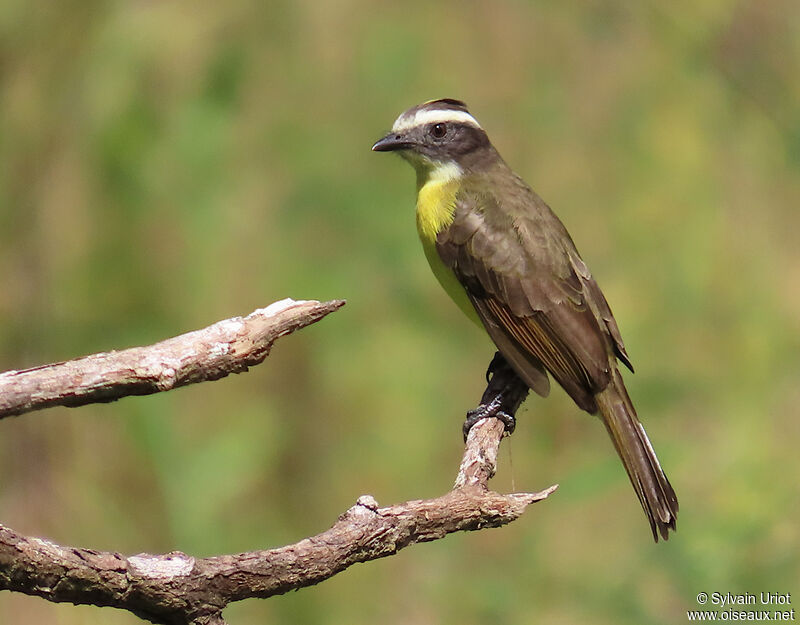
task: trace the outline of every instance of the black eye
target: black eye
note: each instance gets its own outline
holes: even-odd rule
[[[446,124],[442,123],[437,123],[432,125],[430,129],[430,133],[434,138],[439,139],[443,138],[447,132],[447,128]]]

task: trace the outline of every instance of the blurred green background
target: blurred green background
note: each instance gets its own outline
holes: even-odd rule
[[[225,612],[231,624],[682,623],[698,592],[792,592],[800,608],[800,492],[800,4],[790,0],[686,2],[316,2],[7,2],[0,3],[0,369],[21,368],[98,351],[149,343],[287,298],[347,298],[348,306],[316,325],[281,341],[265,364],[244,375],[155,396],[72,410],[54,409],[0,422],[0,523],[63,543],[131,553],[179,549],[200,556],[280,545],[324,530],[364,492],[385,504],[441,494],[450,488],[461,452],[460,423],[480,395],[492,348],[441,292],[425,263],[415,232],[413,172],[398,159],[368,150],[402,110],[423,100],[445,96],[465,99],[506,159],[559,212],[612,304],[638,372],[627,384],[681,501],[678,534],[666,544],[653,545],[645,518],[601,424],[578,410],[561,391],[527,400],[493,485],[499,490],[536,490],[558,481],[559,492],[507,528],[454,536],[349,570],[320,585],[281,597],[236,603]],[[134,624],[138,618],[110,609],[51,604],[40,599],[1,593],[0,623]]]

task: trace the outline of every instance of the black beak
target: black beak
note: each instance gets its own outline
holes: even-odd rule
[[[401,150],[410,148],[413,146],[413,142],[409,141],[404,135],[396,133],[391,133],[386,136],[375,143],[372,147],[372,151],[384,152]]]

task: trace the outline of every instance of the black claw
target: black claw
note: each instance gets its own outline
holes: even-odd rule
[[[514,416],[502,410],[502,402],[500,397],[496,397],[490,404],[481,404],[475,409],[468,411],[467,415],[462,428],[465,443],[466,442],[469,432],[476,423],[487,418],[499,418],[505,425],[505,432],[510,435],[515,430],[516,424],[516,420]]]
[[[515,431],[516,425],[516,420],[515,416],[504,411],[500,410],[494,416],[504,422],[505,428],[505,433],[510,436]]]
[[[489,412],[489,406],[481,404],[475,409],[468,411],[462,427],[462,431],[465,443],[467,439],[469,432],[476,423],[493,415]]]

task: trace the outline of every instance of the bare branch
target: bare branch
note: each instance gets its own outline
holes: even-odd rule
[[[71,407],[100,402],[109,402],[130,395],[147,395],[194,383],[219,379],[233,373],[241,373],[264,360],[276,339],[313,323],[344,305],[343,299],[325,302],[286,299],[242,317],[227,319],[197,331],[191,332],[148,346],[96,354],[64,362],[0,374],[0,418],[18,415],[56,405]]]
[[[498,494],[486,486],[495,472],[498,447],[528,389],[503,359],[495,359],[490,369],[491,378],[477,410],[471,412],[470,424],[479,419],[470,431],[454,489],[440,497],[380,507],[372,496],[364,495],[325,532],[285,547],[198,559],[178,551],[160,555],[141,554],[125,557],[118,553],[57,545],[47,540],[24,536],[0,524],[0,588],[45,598],[50,601],[122,608],[154,623],[169,625],[224,625],[222,610],[232,602],[254,597],[265,598],[318,583],[357,563],[388,556],[412,544],[439,539],[453,532],[498,527],[517,519],[531,503],[545,499],[557,486],[535,493]],[[71,361],[0,374],[0,418],[54,405],[74,406],[99,401],[110,401],[128,395],[153,393],[242,371],[264,359],[276,339],[316,321],[343,305],[342,301],[326,302],[284,300],[243,318],[234,318],[154,345],[94,355]]]
[[[291,545],[273,549],[198,559],[179,552],[160,555],[141,554],[127,558],[119,554],[56,545],[46,540],[25,537],[0,524],[0,588],[43,597],[51,601],[118,607],[155,623],[172,624],[222,625],[221,611],[231,602],[254,597],[265,598],[318,583],[357,563],[388,556],[411,544],[439,539],[453,532],[498,527],[519,518],[529,504],[546,498],[557,486],[535,493],[501,494],[488,490],[486,482],[494,473],[498,447],[504,431],[504,423],[490,417],[477,423],[470,433],[457,481],[461,485],[441,497],[380,507],[372,496],[364,495],[325,532]]]

